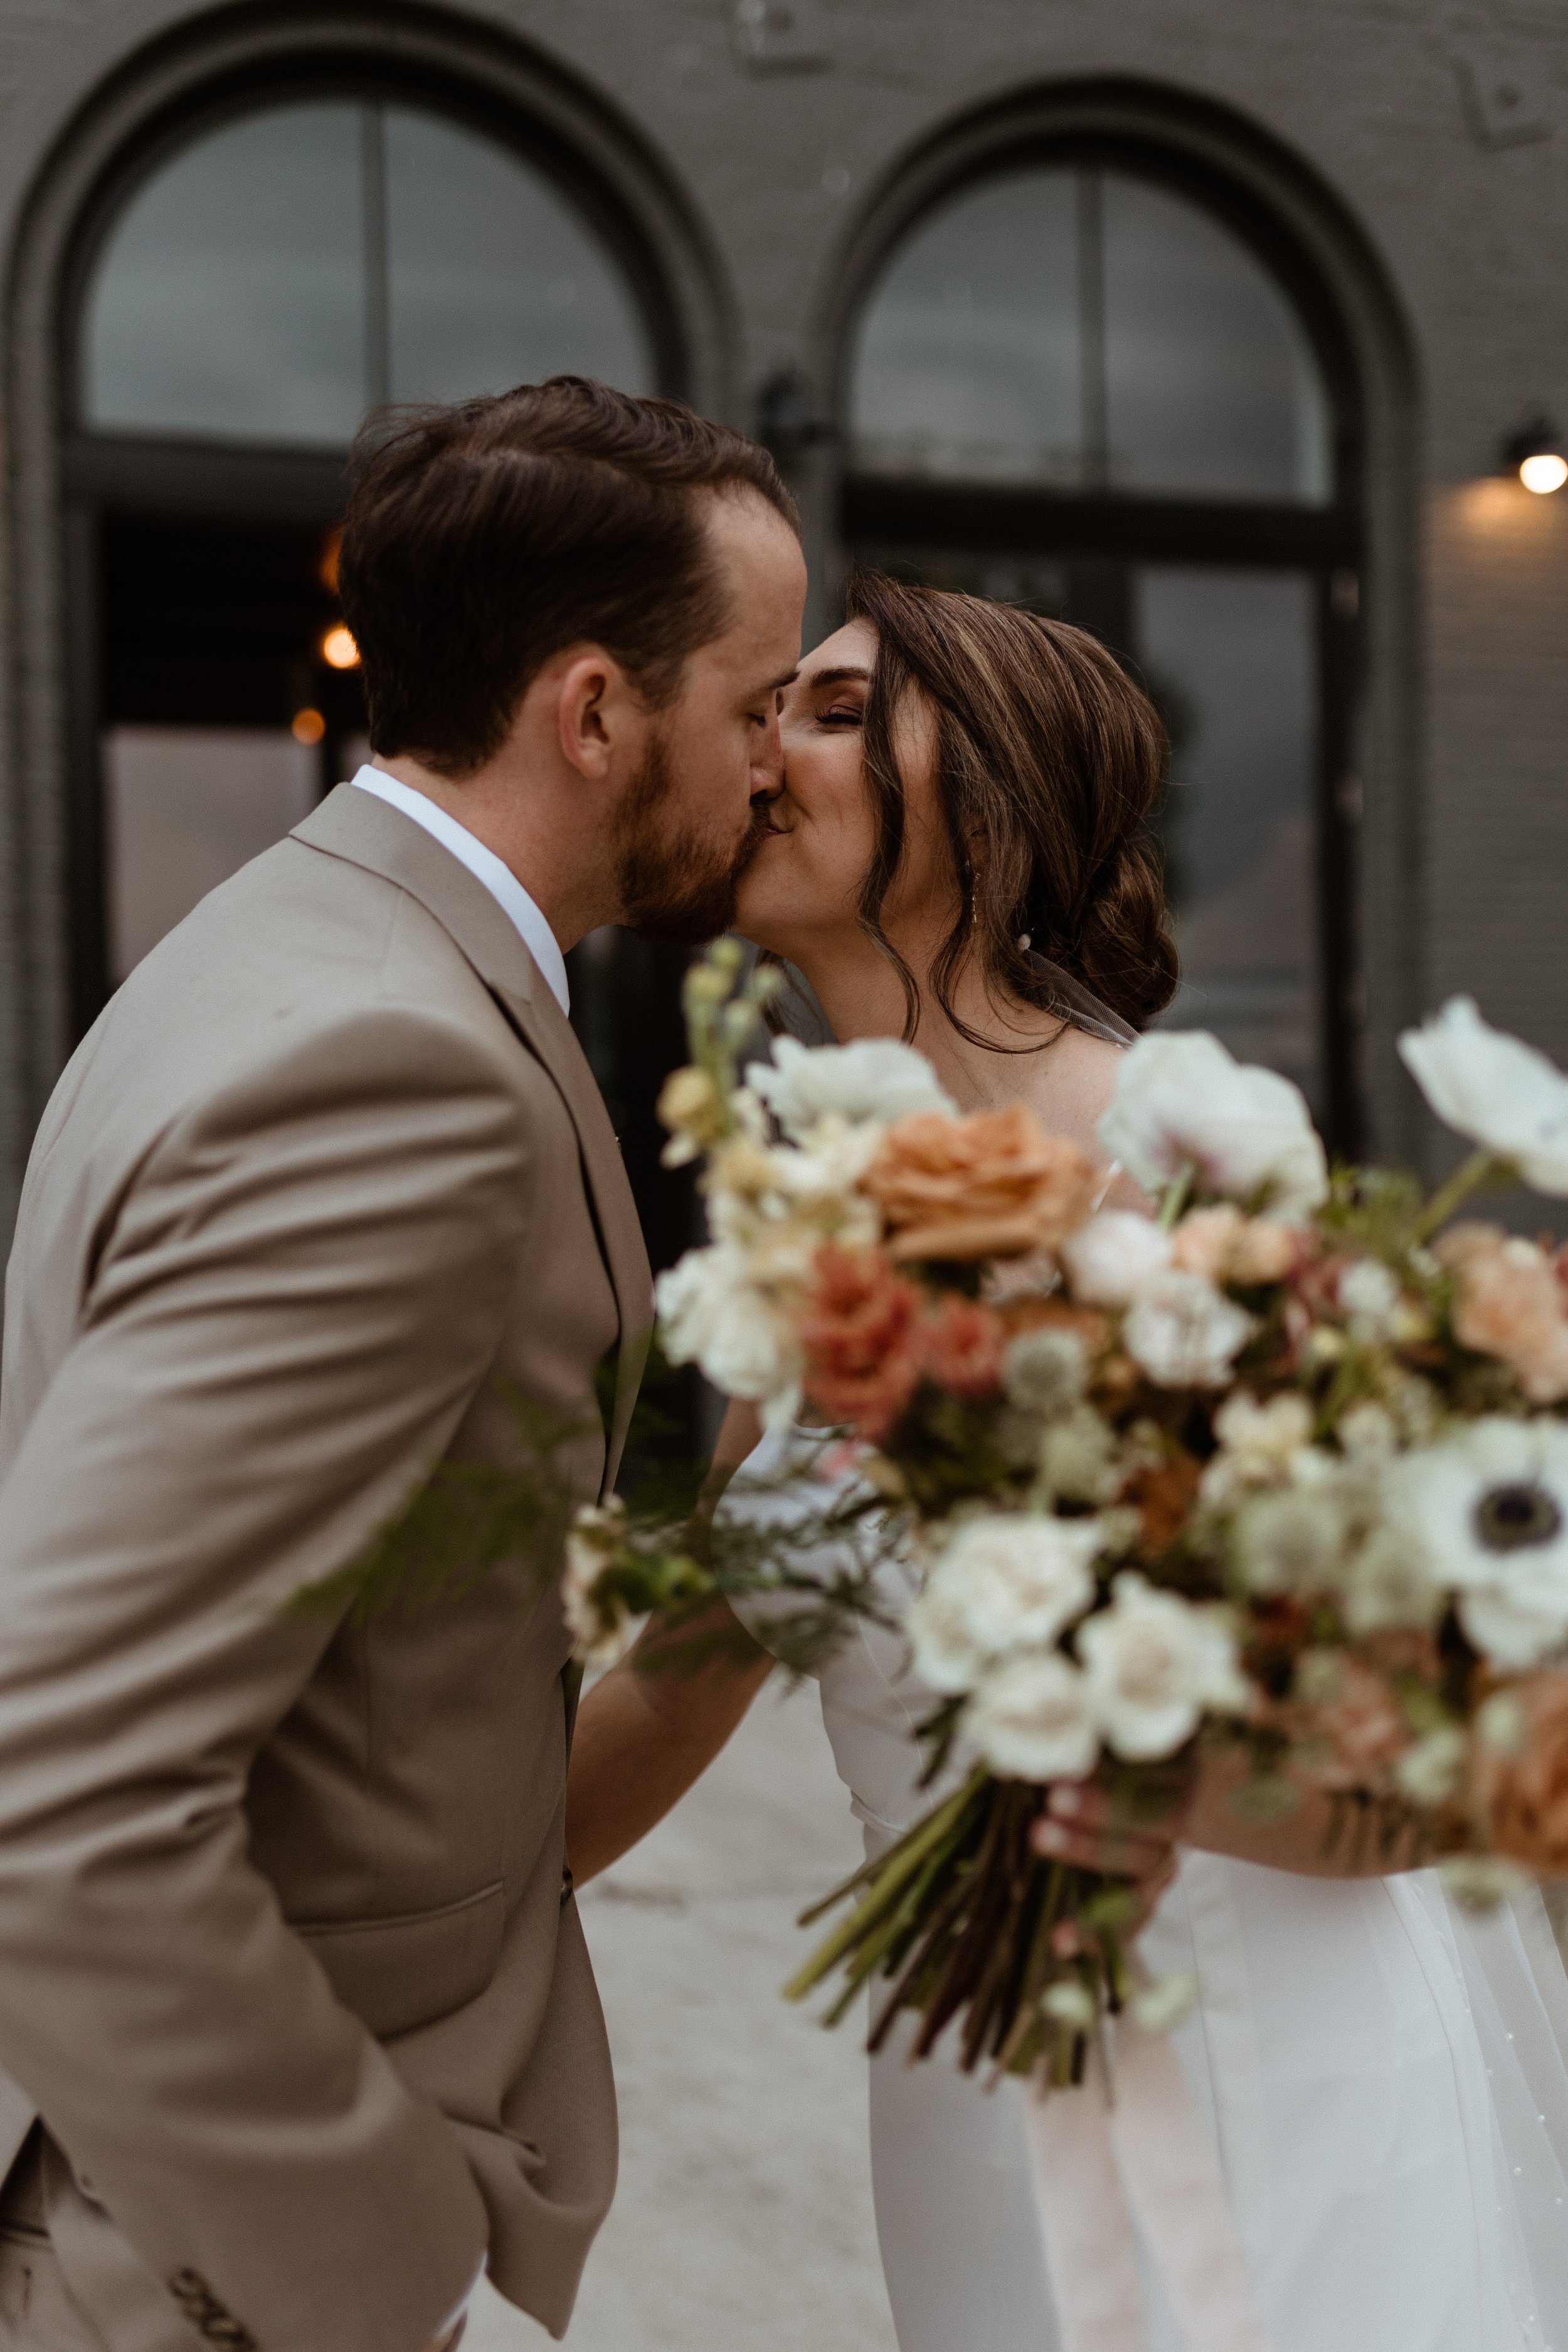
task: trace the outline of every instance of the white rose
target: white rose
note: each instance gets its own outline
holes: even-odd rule
[[[1040,1782],[1085,1777],[1094,1769],[1100,1746],[1083,1675],[1058,1652],[1015,1658],[986,1675],[964,1714],[964,1729],[987,1764],[996,1774]]]
[[[1273,1216],[1286,1220],[1304,1215],[1325,1199],[1328,1188],[1325,1153],[1299,1088],[1274,1072],[1237,1063],[1216,1038],[1205,1032],[1152,1032],[1142,1036],[1121,1057],[1115,1097],[1096,1130],[1104,1150],[1150,1192],[1156,1191],[1192,1166],[1212,1191],[1247,1202],[1261,1198]]]
[[[1078,1631],[1077,1647],[1084,1667],[1095,1721],[1108,1744],[1127,1761],[1151,1760],[1171,1755],[1194,1734],[1206,1707],[1233,1713],[1247,1706],[1250,1691],[1240,1671],[1234,1633],[1223,1611],[1192,1604],[1173,1593],[1156,1590],[1134,1570],[1124,1570],[1114,1580],[1111,1606],[1087,1620]]]
[[[893,1039],[860,1039],[842,1046],[808,1047],[788,1036],[779,1036],[773,1043],[772,1066],[755,1064],[746,1073],[751,1089],[769,1106],[786,1134],[797,1140],[808,1135],[824,1118],[889,1123],[914,1112],[957,1110],[925,1056]]]
[[[1373,1339],[1387,1336],[1391,1320],[1402,1298],[1399,1283],[1389,1268],[1375,1259],[1363,1259],[1351,1264],[1340,1276],[1337,1286],[1338,1304],[1363,1337]]]
[[[1171,1263],[1172,1237],[1150,1218],[1131,1212],[1109,1210],[1095,1216],[1063,1244],[1060,1251],[1074,1297],[1085,1302],[1117,1307],[1126,1305],[1144,1285]]]
[[[655,1296],[665,1350],[672,1362],[696,1361],[711,1383],[727,1395],[776,1402],[794,1399],[802,1366],[800,1345],[787,1318],[750,1278],[750,1259],[738,1249],[721,1245],[688,1252],[678,1264],[657,1278]]]
[[[1256,1329],[1256,1319],[1201,1276],[1172,1267],[1142,1289],[1132,1302],[1122,1326],[1123,1345],[1157,1384],[1167,1387],[1216,1387],[1224,1384],[1233,1360]]]
[[[1334,1496],[1290,1487],[1257,1494],[1240,1507],[1233,1539],[1243,1579],[1250,1591],[1265,1594],[1285,1592],[1305,1597],[1321,1591],[1335,1582],[1345,1538],[1344,1514]]]
[[[932,1688],[947,1693],[971,1689],[986,1662],[1021,1648],[1046,1647],[1091,1602],[1095,1588],[1089,1564],[1103,1546],[1103,1533],[1096,1520],[1061,1520],[1037,1514],[1013,1516],[988,1514],[964,1521],[946,1544],[908,1617],[917,1671]]]
[[[1492,1029],[1482,1020],[1472,998],[1456,997],[1422,1026],[1401,1034],[1398,1050],[1436,1114],[1455,1131],[1514,1162],[1528,1183],[1546,1193],[1568,1196],[1568,1081],[1544,1055],[1510,1035]]]

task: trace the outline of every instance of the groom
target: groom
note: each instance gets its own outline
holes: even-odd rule
[[[512,1399],[591,1414],[595,1365],[619,1344],[614,1425],[576,1450],[575,1485],[592,1496],[612,1477],[650,1313],[648,1271],[614,1138],[568,1022],[564,950],[601,923],[693,941],[722,929],[752,839],[752,798],[777,787],[776,692],[797,657],[805,575],[790,502],[764,453],[679,406],[567,378],[420,416],[361,454],[342,542],[342,600],[362,654],[375,758],[280,844],[206,899],[131,976],[71,1062],[37,1135],[8,1274],[0,1463],[0,2345],[77,2352],[418,2352],[453,2329],[484,2263],[503,2294],[559,2334],[615,2179],[616,2116],[603,2024],[563,1861],[566,1637],[524,1561],[414,1617],[288,1612],[289,1596],[349,1563],[435,1462],[502,1463],[515,1441]]]

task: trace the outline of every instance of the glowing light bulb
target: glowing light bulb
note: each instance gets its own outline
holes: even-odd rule
[[[339,670],[347,670],[358,666],[360,658],[357,644],[351,631],[344,625],[337,624],[326,631],[320,643],[321,655],[329,666]]]
[[[326,724],[322,712],[311,707],[304,707],[295,712],[290,723],[291,732],[295,740],[304,745],[312,746],[321,743],[326,730]]]
[[[1527,489],[1538,495],[1548,495],[1560,489],[1568,479],[1568,460],[1557,453],[1542,452],[1526,457],[1519,465],[1520,480]]]

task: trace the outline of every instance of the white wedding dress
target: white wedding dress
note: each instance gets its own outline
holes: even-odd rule
[[[1173,2037],[1199,2118],[1215,2147],[1244,2259],[1274,2352],[1568,2352],[1568,1984],[1539,1895],[1479,1922],[1457,1910],[1430,1871],[1356,1881],[1315,1879],[1188,1850],[1141,1944],[1151,1970],[1195,1978],[1199,2000]],[[943,2056],[907,2064],[904,2031],[870,2066],[871,2151],[877,2225],[900,2352],[1056,2352],[1059,2345],[1026,2140],[1022,2086],[1010,2081],[991,2093]],[[900,1634],[862,1619],[820,1675],[824,1724],[870,1854],[884,1849],[930,1805],[912,1731],[933,1704],[913,1678]],[[745,1481],[775,1475],[802,1439],[787,1432],[763,1440],[724,1506],[752,1517],[788,1507],[773,1496],[744,1499]],[[1145,2264],[1148,2352],[1202,2352],[1185,2342]]]

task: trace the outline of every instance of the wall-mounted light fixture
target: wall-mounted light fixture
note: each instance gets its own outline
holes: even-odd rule
[[[1563,437],[1552,420],[1541,413],[1531,416],[1503,442],[1501,454],[1505,470],[1515,472],[1525,488],[1540,496],[1559,491],[1568,480],[1568,456],[1564,455]]]

